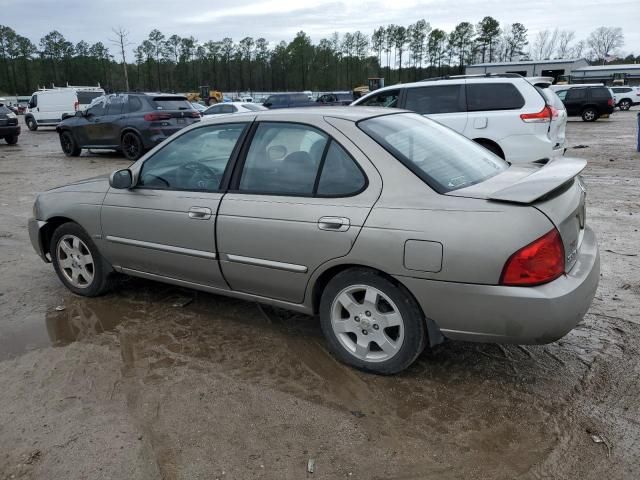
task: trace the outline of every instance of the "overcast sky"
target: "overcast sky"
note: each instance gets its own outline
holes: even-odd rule
[[[199,41],[218,40],[228,36],[237,41],[246,36],[257,38],[264,37],[271,42],[288,41],[300,30],[307,32],[315,42],[335,31],[342,32],[360,30],[369,36],[376,26],[390,23],[408,25],[423,17],[433,26],[449,31],[462,20],[476,23],[487,15],[493,16],[503,25],[521,21],[529,30],[529,39],[532,44],[536,32],[549,28],[574,30],[577,40],[586,38],[592,30],[602,25],[622,27],[625,37],[624,53],[640,53],[640,5],[638,1],[566,0],[561,1],[538,0],[416,0],[353,1],[343,2],[332,0],[298,1],[288,0],[199,0],[0,0],[0,24],[8,25],[37,44],[42,36],[52,30],[57,29],[69,40],[76,43],[82,39],[91,43],[98,41],[108,44],[112,27],[121,26],[130,31],[130,41],[135,45],[139,44],[155,27],[166,35],[195,36]]]

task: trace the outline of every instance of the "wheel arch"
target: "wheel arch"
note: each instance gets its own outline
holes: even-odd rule
[[[50,258],[50,246],[51,240],[56,229],[62,225],[66,223],[75,223],[79,225],[77,222],[70,218],[63,216],[55,216],[48,219],[45,225],[40,229],[39,234],[40,245],[42,246],[43,254],[49,258]]]
[[[325,269],[316,276],[310,291],[310,303],[314,316],[319,313],[320,302],[323,291],[332,279],[341,272],[351,269],[362,269],[374,272],[382,276],[389,281],[403,290],[411,297],[420,310],[426,325],[427,329],[429,345],[432,347],[443,342],[444,338],[438,326],[433,320],[426,316],[419,302],[410,290],[397,278],[378,268],[367,265],[354,263],[346,263],[344,264],[332,265]]]
[[[128,126],[121,129],[119,137],[121,143],[125,134],[129,133],[133,133],[136,134],[142,141],[142,136],[139,130],[134,127]]]

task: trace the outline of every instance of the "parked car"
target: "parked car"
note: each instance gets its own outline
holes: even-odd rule
[[[106,291],[113,271],[318,315],[330,349],[342,362],[384,375],[398,372],[410,365],[425,347],[447,339],[533,344],[555,341],[574,327],[588,310],[599,280],[599,255],[595,236],[585,223],[585,191],[578,176],[587,161],[567,158],[542,164],[512,165],[444,126],[413,113],[388,109],[330,107],[256,112],[223,116],[186,128],[126,169],[38,194],[29,223],[30,238],[39,256],[52,264],[62,283],[75,294],[93,297]]]
[[[562,148],[566,151],[564,147],[566,140],[566,135],[565,135],[568,116],[564,104],[554,91],[548,88],[540,88],[539,91],[544,97],[552,113],[549,131],[549,137],[554,144],[554,150]]]
[[[115,149],[121,151],[128,160],[136,160],[149,150],[176,132],[187,126],[200,121],[200,115],[192,106],[184,96],[152,93],[128,93],[105,96],[95,102],[85,111],[78,112],[75,116],[67,118],[58,124],[55,130],[59,133],[62,150],[68,156],[79,156],[82,149]]]
[[[318,104],[310,99],[307,93],[281,93],[277,94],[273,94],[268,96],[263,103],[263,106],[269,109],[291,108],[300,107],[317,106]]]
[[[73,116],[77,111],[81,111],[87,108],[94,99],[105,94],[104,89],[97,87],[66,87],[38,91],[33,93],[29,102],[28,107],[25,112],[25,122],[29,130],[35,131],[41,126],[56,126],[61,120],[67,116]]]
[[[214,105],[206,109],[203,114],[206,116],[223,114],[240,113],[264,110],[268,109],[260,104],[249,102],[227,102]]]
[[[338,92],[336,93],[326,93],[321,95],[317,98],[316,102],[320,103],[324,105],[350,105],[354,100],[352,92]]]
[[[355,101],[352,105],[405,108],[427,116],[447,126],[480,144],[502,158],[514,163],[530,162],[562,155],[565,146],[550,137],[550,126],[552,119],[552,112],[542,94],[530,83],[518,74],[457,76],[392,86],[379,89]]]
[[[619,107],[621,111],[629,110],[631,106],[634,106],[640,104],[640,87],[635,87],[625,86],[617,87],[615,86],[610,88],[613,93],[615,106]]]
[[[207,109],[208,107],[197,102],[190,102],[192,107],[201,114],[199,115],[202,116]]]
[[[21,131],[16,114],[5,105],[0,98],[0,138],[3,138],[10,145],[16,144]]]
[[[574,86],[573,88],[563,89],[555,91],[556,95],[561,99],[565,106],[569,117],[576,116],[581,117],[583,121],[590,122],[598,120],[600,118],[608,118],[614,110],[614,101],[612,93],[609,88],[602,86],[590,86],[578,87]]]

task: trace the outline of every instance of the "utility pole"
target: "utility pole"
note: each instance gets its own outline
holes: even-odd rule
[[[113,27],[112,31],[115,33],[116,37],[115,39],[110,39],[110,41],[119,47],[121,52],[123,67],[124,71],[125,87],[125,91],[130,91],[126,58],[125,53],[125,47],[132,45],[127,40],[129,32],[122,27],[118,27],[117,29]]]

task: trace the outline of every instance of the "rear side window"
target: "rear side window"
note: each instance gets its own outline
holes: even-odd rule
[[[92,100],[101,96],[105,94],[101,92],[82,91],[78,91],[77,93],[78,101],[80,105],[86,105],[90,104]]]
[[[464,102],[464,85],[442,85],[436,86],[413,88],[406,89],[406,101],[405,108],[423,114],[431,114],[461,112],[466,110]]]
[[[185,98],[163,97],[154,97],[153,102],[154,106],[159,110],[190,110],[193,108]]]
[[[129,95],[127,101],[127,112],[130,113],[134,113],[141,110],[143,106],[141,101],[138,97]]]
[[[400,92],[400,90],[389,90],[381,92],[372,95],[357,104],[360,106],[368,106],[391,107],[398,107],[398,103]]]
[[[593,100],[605,100],[611,98],[611,94],[607,88],[601,87],[603,88],[592,88],[591,91],[591,96]]]
[[[352,195],[362,190],[366,184],[366,179],[364,175],[353,159],[349,156],[343,148],[334,141],[332,141],[327,152],[324,162],[318,185],[317,192],[317,196],[345,196]]]
[[[567,91],[566,97],[565,97],[567,101],[577,101],[584,100],[586,97],[586,93],[587,93],[585,88],[574,88]]]
[[[359,122],[357,126],[437,192],[444,193],[482,182],[506,169],[508,164],[503,160],[472,141],[443,126],[420,115],[405,113],[375,117]]]
[[[468,111],[481,111],[502,110],[521,109],[526,102],[516,87],[510,83],[472,83],[466,85],[466,92]]]
[[[276,123],[261,123],[256,131],[247,154],[240,181],[239,190],[246,191],[287,195],[297,195],[312,196],[317,174],[328,138],[324,133],[312,127],[298,124]]]

